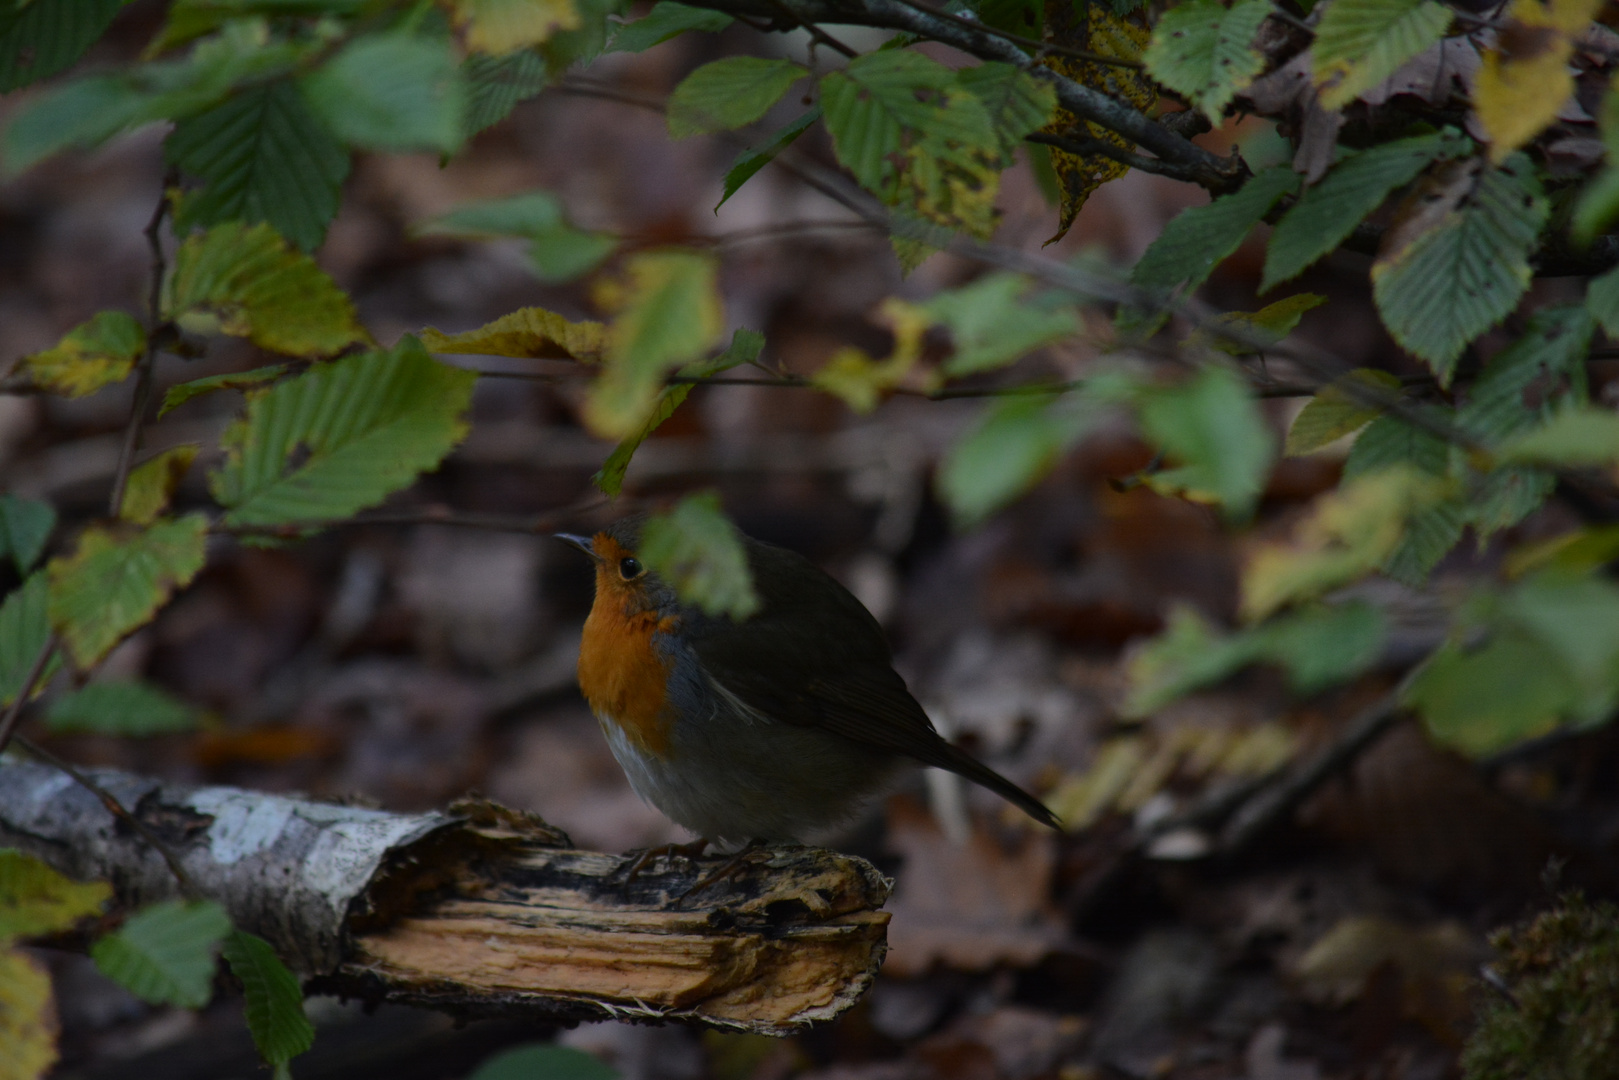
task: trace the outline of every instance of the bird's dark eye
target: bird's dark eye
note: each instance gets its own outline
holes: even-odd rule
[[[619,566],[621,577],[625,580],[632,580],[643,573],[643,567],[636,558],[626,557],[620,561]]]

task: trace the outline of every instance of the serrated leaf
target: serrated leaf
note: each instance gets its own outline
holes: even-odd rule
[[[597,434],[620,439],[639,431],[652,410],[666,374],[700,356],[715,344],[725,327],[716,281],[717,265],[713,258],[688,252],[654,252],[628,259],[621,308],[608,330],[606,360],[602,374],[590,387],[583,412],[586,425]]]
[[[1507,23],[1500,40],[1511,47],[1485,49],[1472,92],[1476,118],[1489,137],[1491,161],[1498,164],[1550,125],[1574,92],[1574,78],[1568,67],[1577,35],[1584,30],[1602,5],[1602,0],[1513,0],[1506,13]]]
[[[1585,365],[1596,324],[1582,307],[1541,308],[1530,320],[1527,330],[1514,342],[1491,357],[1467,391],[1465,404],[1455,412],[1457,427],[1493,443],[1529,428],[1566,402],[1583,403],[1587,398]],[[1534,387],[1540,387],[1534,407],[1529,406],[1525,395]]]
[[[62,150],[97,146],[120,131],[148,119],[148,102],[132,93],[124,81],[111,75],[94,75],[53,86],[29,100],[11,116],[0,139],[0,156],[6,176],[15,176]]]
[[[975,97],[981,105],[998,140],[1002,157],[1009,160],[1022,145],[1025,137],[1050,123],[1057,104],[1055,90],[1051,85],[1010,64],[990,61],[962,69],[957,73],[957,83]]]
[[[131,0],[30,0],[10,5],[0,15],[0,92],[7,92],[55,74],[71,65],[104,33],[116,15]]]
[[[614,34],[606,52],[641,52],[687,31],[717,33],[731,25],[735,18],[725,13],[708,9],[692,7],[667,0],[658,0],[645,17],[626,24]]]
[[[724,614],[740,622],[756,612],[761,604],[754,588],[744,546],[736,530],[721,509],[718,495],[710,491],[683,498],[672,511],[649,518],[643,527],[641,547],[638,554],[647,567],[673,586],[683,601],[694,604],[710,615]]]
[[[477,375],[433,361],[415,338],[407,336],[394,349],[350,356],[315,368],[250,398],[245,419],[229,428],[222,439],[226,460],[209,479],[214,496],[228,510],[224,520],[229,525],[269,525],[336,520],[376,504],[437,465],[467,433],[465,414]]]
[[[57,520],[56,511],[49,503],[7,494],[0,496],[0,557],[9,556],[19,573],[25,575],[32,569],[42,553]]]
[[[1131,271],[1130,283],[1156,296],[1167,297],[1179,289],[1189,292],[1202,284],[1218,264],[1237,251],[1248,234],[1278,200],[1298,187],[1299,177],[1289,166],[1278,166],[1255,175],[1237,192],[1217,198],[1207,205],[1186,209],[1168,222]],[[1121,306],[1118,318],[1122,329],[1144,329],[1158,325],[1164,317],[1161,313]]]
[[[89,669],[126,634],[149,621],[174,590],[188,584],[205,563],[208,518],[203,514],[190,514],[178,519],[162,521],[142,531],[110,530],[95,525],[83,533],[73,554],[52,559],[47,566],[50,580],[49,613],[51,625],[61,636],[79,669]]]
[[[6,1080],[44,1080],[58,1059],[56,1010],[54,1006],[51,975],[42,962],[16,949],[0,948],[0,1046],[6,1047],[7,1057],[0,1061],[0,1075]]]
[[[1255,312],[1229,312],[1218,317],[1214,323],[1222,332],[1200,330],[1188,341],[1205,342],[1211,347],[1234,356],[1255,356],[1285,340],[1297,327],[1306,313],[1327,302],[1326,296],[1312,293],[1298,293],[1274,302]]]
[[[1443,438],[1390,413],[1373,420],[1357,438],[1344,463],[1343,480],[1347,482],[1381,474],[1388,470],[1409,470],[1432,478],[1437,486],[1409,514],[1401,537],[1384,559],[1381,568],[1395,579],[1414,586],[1421,583],[1433,566],[1457,544],[1468,521],[1470,505],[1461,492],[1440,481],[1451,474],[1456,451]],[[1450,410],[1433,410],[1436,418],[1451,419]]]
[[[1144,436],[1163,451],[1174,466],[1152,475],[1154,489],[1174,491],[1196,500],[1217,502],[1231,521],[1247,519],[1259,499],[1275,453],[1274,440],[1251,392],[1241,377],[1221,367],[1208,365],[1187,381],[1169,387],[1144,387],[1138,398],[1137,409]]]
[[[92,683],[53,700],[46,714],[46,725],[55,732],[88,732],[129,737],[140,737],[189,731],[197,728],[198,710],[153,686],[142,682],[107,681]]]
[[[1084,437],[1096,421],[1097,409],[1078,394],[1057,399],[1034,395],[1010,397],[989,407],[974,427],[950,449],[941,463],[936,482],[939,496],[961,526],[972,526],[1016,499],[1038,483],[1067,450]]]
[[[463,33],[466,46],[471,50],[498,56],[544,42],[559,31],[577,29],[581,24],[581,14],[571,0],[451,0],[450,6],[455,26]]]
[[[1187,98],[1217,126],[1222,120],[1224,111],[1238,92],[1246,88],[1264,68],[1265,59],[1251,44],[1270,10],[1267,0],[1236,0],[1228,10],[1219,0],[1190,0],[1166,11],[1153,31],[1152,39],[1143,55],[1149,73],[1163,85]]]
[[[592,482],[606,495],[615,496],[620,493],[626,471],[636,450],[657,428],[673,414],[689,395],[692,383],[668,385],[660,393],[651,414],[639,431],[623,439],[592,478]],[[709,377],[757,358],[765,342],[764,335],[741,327],[735,332],[730,346],[717,358],[681,368],[681,374],[693,377]]]
[[[1544,424],[1526,432],[1502,446],[1496,457],[1503,462],[1565,467],[1613,464],[1619,461],[1619,415],[1610,410],[1587,406],[1567,409],[1554,415]]]
[[[320,246],[340,203],[342,186],[350,167],[349,155],[311,111],[294,85],[285,79],[245,89],[212,109],[179,122],[164,145],[167,159],[204,183],[204,187],[179,202],[175,229],[180,234],[234,220],[249,224],[265,222],[305,252]]]
[[[549,1043],[540,1043],[508,1049],[485,1059],[470,1076],[468,1080],[589,1080],[618,1080],[619,1072],[584,1051]]]
[[[1509,314],[1527,288],[1532,274],[1529,257],[1549,209],[1529,160],[1517,154],[1504,166],[1471,179],[1466,161],[1443,167],[1436,180],[1445,201],[1436,208],[1432,189],[1415,191],[1403,216],[1411,228],[1391,227],[1383,251],[1371,269],[1374,297],[1385,325],[1403,348],[1426,361],[1442,385],[1448,385],[1458,357],[1470,341]]]
[[[126,378],[145,349],[146,335],[139,322],[125,312],[103,311],[71,330],[52,348],[23,357],[9,373],[8,380],[21,386],[75,398],[82,397]]]
[[[1510,552],[1504,566],[1508,577],[1520,577],[1539,570],[1545,570],[1559,574],[1587,574],[1602,568],[1619,557],[1619,526],[1609,525],[1583,528],[1541,541],[1524,545]]]
[[[724,179],[724,188],[721,200],[714,207],[715,213],[747,181],[808,129],[822,114],[820,106],[816,105],[779,130],[764,143],[741,152],[733,162]]]
[[[112,896],[111,886],[103,881],[80,882],[65,876],[35,857],[13,849],[0,848],[0,943],[9,944],[14,938],[39,936],[68,930],[84,919],[99,915]]]
[[[1451,21],[1451,10],[1432,0],[1335,0],[1327,7],[1317,27],[1312,51],[1314,76],[1324,108],[1339,109],[1394,74],[1401,65],[1439,41]]]
[[[940,95],[955,80],[951,70],[915,52],[890,51],[865,54],[853,60],[843,72],[832,72],[821,79],[820,88],[823,113],[838,159],[869,190],[880,193],[891,190],[895,172],[891,157],[902,152],[907,129],[919,130],[934,120],[940,109],[922,97]]]
[[[530,306],[511,313],[475,330],[449,336],[430,326],[421,332],[422,343],[431,353],[493,355],[520,358],[551,359],[570,359],[589,364],[599,363],[606,349],[606,327],[602,323],[590,321],[573,322],[556,313]]]
[[[1071,308],[1022,301],[1021,296],[1030,284],[1026,278],[1005,272],[988,274],[969,285],[940,293],[921,307],[935,323],[950,328],[956,351],[942,368],[947,376],[956,377],[1005,366],[1033,350],[1077,333],[1081,327]]]
[[[416,232],[425,235],[439,234],[480,238],[506,236],[526,237],[531,240],[530,255],[536,274],[544,282],[555,283],[573,280],[598,266],[617,247],[617,240],[611,236],[585,232],[569,223],[558,200],[546,191],[534,191],[515,196],[466,204],[418,226]]]
[[[1098,4],[1077,4],[1064,0],[1044,0],[1046,38],[1060,45],[1126,61],[1140,62],[1149,42],[1150,24],[1144,14],[1131,13],[1116,6],[1111,13]],[[1048,154],[1060,193],[1058,230],[1046,243],[1053,243],[1065,236],[1087,199],[1102,184],[1125,175],[1130,167],[1101,153],[1078,155],[1054,148]],[[1039,61],[1054,71],[1146,114],[1152,113],[1158,101],[1157,85],[1143,69],[1096,62],[1063,55],[1050,55]],[[1053,136],[1083,135],[1124,151],[1133,151],[1134,143],[1127,137],[1061,109],[1044,131]]]
[[[469,55],[462,63],[462,77],[466,87],[466,111],[464,134],[469,138],[507,117],[518,104],[540,94],[548,84],[548,70],[545,58],[535,50],[521,50],[497,57],[480,54]]]
[[[1450,133],[1437,133],[1389,142],[1356,154],[1334,166],[1323,181],[1306,189],[1297,203],[1278,223],[1268,245],[1261,293],[1297,275],[1326,254],[1336,249],[1365,217],[1377,208],[1392,191],[1410,182],[1436,158],[1463,150],[1467,141]]]
[[[1345,462],[1343,478],[1349,480],[1399,466],[1408,466],[1428,475],[1438,477],[1448,475],[1452,451],[1450,445],[1438,435],[1394,415],[1383,415],[1372,421],[1356,440]],[[1436,418],[1448,418],[1448,412],[1435,411]]]
[[[231,929],[231,921],[222,906],[210,901],[163,901],[147,907],[129,919],[120,930],[97,941],[90,950],[97,969],[145,1002],[195,1009],[205,1006],[211,997],[216,958],[223,938]]]
[[[1285,456],[1298,456],[1314,452],[1370,423],[1382,413],[1382,407],[1363,400],[1343,384],[1350,382],[1359,384],[1387,395],[1399,394],[1401,387],[1400,380],[1391,374],[1374,369],[1360,368],[1350,372],[1316,394],[1296,416],[1289,430],[1284,451]]]
[[[1256,621],[1291,603],[1311,599],[1346,584],[1380,567],[1401,542],[1406,523],[1415,513],[1431,505],[1443,493],[1438,481],[1409,468],[1394,468],[1346,481],[1339,489],[1316,498],[1309,515],[1295,529],[1292,541],[1256,545],[1243,572],[1241,607],[1245,620]]]
[[[176,253],[173,271],[165,285],[163,309],[166,316],[193,333],[213,332],[245,337],[266,350],[302,357],[326,356],[368,339],[346,294],[305,254],[290,247],[268,224],[228,223],[187,239]]]
[[[158,415],[162,416],[193,398],[224,389],[248,390],[279,378],[289,367],[285,364],[273,364],[243,372],[208,376],[175,385],[167,390]]]
[[[738,128],[758,120],[783,97],[791,86],[809,74],[807,68],[788,60],[738,56],[710,62],[696,69],[676,86],[668,102],[667,124],[670,137],[680,139],[694,135]]]
[[[200,444],[184,444],[167,450],[132,470],[129,475],[119,513],[121,519],[139,525],[150,525],[167,509],[174,493],[199,452]]]
[[[48,611],[49,593],[46,574],[40,572],[31,575],[17,588],[10,592],[0,604],[0,705],[9,705],[16,696],[41,650],[46,646],[51,630]],[[43,676],[36,685],[36,694],[59,665],[59,659],[53,658],[44,670]]]
[[[1588,284],[1585,301],[1587,310],[1597,321],[1609,338],[1619,338],[1619,266],[1593,279]]]
[[[434,150],[448,154],[458,150],[464,138],[462,123],[467,111],[466,88],[448,39],[397,32],[359,36],[317,70],[298,80],[308,105],[345,144],[387,151]]]
[[[303,994],[298,980],[261,937],[239,930],[234,930],[223,940],[222,953],[232,972],[243,984],[247,1025],[262,1058],[273,1067],[281,1068],[313,1045],[315,1030],[303,1011]]]

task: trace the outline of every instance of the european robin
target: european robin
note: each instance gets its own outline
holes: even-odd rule
[[[1045,825],[1057,827],[1057,818],[1036,798],[941,737],[892,665],[890,648],[876,619],[837,581],[794,552],[742,537],[761,608],[742,622],[681,603],[672,587],[639,561],[640,521],[628,518],[591,537],[558,534],[595,561],[595,599],[582,633],[578,682],[633,790],[668,817],[705,840],[798,840],[853,816],[908,759],[949,770],[993,791]]]

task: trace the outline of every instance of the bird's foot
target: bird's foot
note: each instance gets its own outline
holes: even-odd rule
[[[701,837],[684,844],[669,843],[646,849],[640,852],[628,866],[623,877],[623,885],[627,887],[632,884],[648,864],[659,858],[678,858],[690,861],[700,858],[711,842],[707,837]]]
[[[674,899],[673,906],[678,906],[691,896],[737,874],[753,856],[768,846],[767,841],[760,839],[755,839],[750,841],[730,858],[712,871],[704,875],[690,887]]]

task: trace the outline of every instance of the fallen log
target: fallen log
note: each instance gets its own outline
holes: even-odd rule
[[[163,844],[201,895],[225,905],[236,925],[266,938],[304,981],[306,991],[412,1004],[468,1016],[519,1015],[561,1022],[605,1018],[681,1022],[763,1034],[784,1035],[842,1012],[870,986],[886,949],[888,880],[866,861],[817,848],[790,846],[760,851],[733,874],[681,900],[681,895],[723,859],[656,858],[626,883],[630,857],[575,850],[565,834],[531,815],[472,798],[438,813],[398,814],[225,787],[189,787],[109,770],[89,770],[87,774]],[[0,845],[23,849],[75,878],[110,880],[120,905],[133,907],[181,895],[176,877],[153,846],[90,791],[51,767],[0,757]]]

